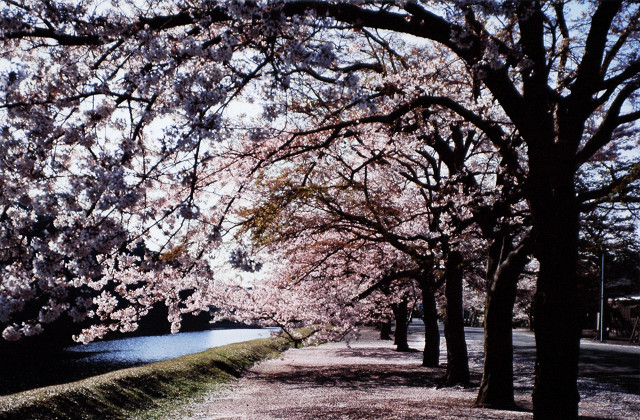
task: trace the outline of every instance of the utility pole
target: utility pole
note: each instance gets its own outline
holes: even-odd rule
[[[604,322],[604,252],[602,252],[601,257],[601,282],[600,305],[600,342],[604,341],[604,327],[605,329]]]

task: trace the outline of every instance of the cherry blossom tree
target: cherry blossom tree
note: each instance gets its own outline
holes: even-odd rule
[[[451,161],[451,159],[450,158],[448,164],[450,171],[455,171],[454,166],[458,164],[458,162]],[[369,68],[373,70],[377,71],[377,69],[375,65],[370,65],[372,66],[364,66],[365,69]],[[309,71],[309,69],[304,67],[300,70],[301,69],[297,69],[295,70],[299,70],[304,73]],[[436,135],[435,142],[437,146],[438,142],[442,143],[442,139],[438,140],[437,136]],[[198,160],[197,155],[194,159],[194,168],[197,164]],[[192,180],[196,178],[195,175],[189,174],[190,179]],[[449,154],[449,159],[451,154],[455,154],[450,150],[446,150]],[[328,51],[322,50],[320,50],[319,53],[323,54],[327,52]],[[407,175],[410,177],[408,178],[415,177],[415,174]],[[195,182],[192,182],[193,186],[192,189],[195,190]],[[346,100],[348,101],[350,97],[356,97],[352,95],[353,96],[347,96]],[[442,145],[440,143],[440,151],[446,151],[442,149]],[[451,366],[455,366],[457,364],[453,363],[448,364]],[[392,89],[393,89],[393,85],[389,84],[388,86]],[[465,378],[469,375],[463,375],[462,374],[463,378]],[[313,60],[310,64],[316,64]],[[457,347],[462,348],[465,346],[463,345]],[[462,382],[466,381],[468,379],[463,379]],[[452,256],[457,255],[457,254],[453,253]],[[458,282],[460,282],[460,279],[458,279]],[[102,331],[105,331],[104,327]],[[429,77],[434,77],[432,76],[426,76]],[[422,76],[424,79],[424,74]],[[387,118],[390,120],[392,119]],[[467,146],[465,147],[468,147],[468,143]],[[460,324],[460,322],[457,323]],[[460,335],[457,336],[460,337]],[[458,152],[457,150],[456,153]],[[202,178],[201,176],[200,179]],[[449,377],[451,376],[450,374]]]
[[[275,130],[293,133],[283,146],[293,155],[320,153],[337,138],[348,137],[356,125],[377,122],[406,126],[415,110],[442,107],[476,128],[497,150],[507,174],[517,181],[530,212],[530,247],[539,264],[534,308],[537,351],[534,416],[538,418],[577,418],[579,396],[576,388],[581,309],[576,301],[579,217],[581,207],[612,199],[638,180],[637,165],[617,166],[622,171],[595,189],[581,181],[581,170],[609,148],[626,141],[637,147],[638,91],[638,5],[620,0],[587,4],[558,2],[378,2],[356,3],[313,0],[278,3],[148,2],[124,2],[117,10],[90,1],[74,2],[3,1],[0,22],[3,103],[2,160],[3,280],[2,318],[9,339],[39,331],[43,322],[77,306],[112,321],[135,315],[120,312],[108,295],[82,304],[65,291],[72,282],[103,290],[104,272],[133,274],[141,261],[116,264],[123,245],[132,247],[137,239],[159,237],[158,256],[171,250],[171,257],[138,272],[166,271],[167,276],[147,276],[137,301],[164,299],[179,314],[173,274],[184,276],[184,286],[195,291],[187,306],[194,307],[209,284],[189,275],[193,266],[207,272],[204,253],[216,252],[194,235],[219,237],[221,218],[235,201],[227,196],[243,187],[237,181],[224,188],[225,159],[215,160],[216,147],[237,133],[231,119],[226,119],[231,101],[243,91],[261,92],[262,124],[249,128],[252,140],[267,143]],[[385,70],[378,59],[360,53],[358,40],[385,45],[387,55],[405,56],[412,49],[446,51],[462,63],[461,73],[472,84],[475,98],[461,100],[457,91],[441,93],[429,90],[430,77],[416,77],[424,89],[402,90],[403,80],[380,86],[368,82],[368,76]],[[301,110],[327,116],[326,124],[313,128],[290,116],[285,98],[296,87],[322,94],[323,104],[297,103]],[[388,48],[387,33],[409,37],[413,45],[398,52]],[[496,229],[507,235],[506,250],[518,251],[520,233]],[[38,300],[38,315],[12,320],[33,300]],[[123,296],[132,291],[126,276],[111,275]],[[305,144],[313,131],[329,133],[321,143]],[[270,153],[244,163],[255,169],[274,155]],[[54,225],[37,234],[38,225],[49,218]],[[350,121],[350,111],[356,108],[366,113]]]
[[[588,18],[574,18],[565,12],[564,4],[521,3],[500,8],[496,4],[483,2],[476,7],[466,4],[441,14],[412,2],[403,4],[401,10],[311,1],[286,4],[282,10],[285,15],[294,15],[305,9],[329,15],[340,21],[405,33],[433,40],[446,46],[468,64],[469,74],[482,84],[502,108],[527,146],[526,195],[532,215],[533,252],[540,264],[535,307],[537,352],[534,412],[536,418],[576,418],[579,398],[576,385],[581,313],[578,306],[570,304],[577,291],[576,273],[579,203],[575,182],[576,170],[599,150],[620,137],[619,127],[626,127],[640,116],[634,105],[638,90],[637,25],[637,8],[618,2],[604,2],[594,6]],[[451,108],[483,128],[504,154],[507,163],[516,172],[519,165],[509,153],[514,145],[497,123],[485,120],[459,103],[450,103]],[[498,12],[508,24],[500,26],[488,17]],[[582,39],[580,51],[573,48],[575,39]],[[594,122],[595,130],[587,130],[587,121]],[[598,121],[590,120],[594,113],[603,116]],[[589,24],[585,32],[582,22]]]
[[[211,270],[205,261],[214,257],[221,230],[216,211],[207,203],[224,201],[216,189],[224,189],[224,181],[214,187],[219,169],[210,166],[216,148],[200,144],[204,138],[225,136],[216,128],[217,114],[203,110],[224,101],[224,91],[231,91],[235,82],[211,66],[206,76],[189,63],[178,73],[158,61],[158,67],[145,69],[149,58],[163,60],[151,37],[99,47],[100,41],[42,43],[35,37],[14,36],[31,24],[64,25],[89,13],[87,4],[74,6],[4,2],[2,6],[2,104],[0,110],[5,121],[2,130],[2,262],[3,278],[0,311],[4,338],[12,341],[38,332],[62,315],[80,321],[90,316],[99,322],[77,337],[83,342],[103,335],[110,330],[130,331],[154,302],[165,302],[169,307],[174,330],[178,328],[181,310],[193,306],[199,293],[195,293],[185,304],[179,292],[205,288]],[[125,16],[137,13],[134,8],[118,17],[110,10],[94,11],[94,18],[114,19],[113,34],[127,25]],[[130,253],[140,240],[155,244],[154,253],[134,258]],[[169,84],[181,92],[178,96],[161,94]],[[216,83],[218,91],[207,90]]]
[[[401,283],[414,290],[412,279],[418,280],[423,294],[432,294],[433,309],[431,322],[435,325],[435,349],[428,347],[425,354],[437,364],[439,343],[433,294],[437,288],[435,280],[420,276],[423,271],[432,272],[433,258],[428,258],[428,236],[423,235],[412,239],[407,236],[420,230],[416,218],[425,211],[416,202],[414,192],[397,172],[392,179],[385,163],[368,165],[375,161],[389,159],[390,153],[384,152],[385,157],[371,160],[367,155],[346,152],[345,143],[322,150],[322,157],[309,161],[305,157],[294,166],[291,158],[283,168],[272,167],[260,174],[253,194],[254,200],[240,211],[244,230],[250,232],[255,245],[267,245],[273,254],[285,248],[289,257],[282,260],[288,265],[295,261],[291,276],[306,278],[310,272],[320,271],[333,273],[322,277],[323,281],[352,283],[352,298],[364,299],[389,294],[392,304],[402,308],[407,299],[406,291],[389,292],[389,288],[397,290]],[[371,149],[357,146],[354,150],[371,154]],[[393,195],[394,201],[382,200],[380,194]],[[358,254],[346,251],[354,247],[361,250]],[[370,256],[363,251],[372,248]],[[331,263],[339,269],[326,267]],[[411,243],[415,246],[411,249],[406,243]],[[429,342],[433,333],[430,328]]]
[[[467,383],[469,379],[462,316],[462,272],[459,268],[461,246],[475,243],[473,236],[456,234],[456,227],[462,232],[473,223],[474,216],[468,209],[475,201],[486,199],[481,192],[475,198],[468,189],[479,186],[472,173],[463,173],[464,159],[483,160],[479,157],[492,151],[482,149],[480,141],[472,148],[473,132],[462,142],[462,132],[453,124],[451,138],[443,137],[449,128],[435,133],[427,127],[427,142],[423,131],[414,129],[395,133],[397,126],[386,127],[374,123],[375,131],[358,122],[345,140],[337,139],[325,145],[311,161],[306,155],[296,160],[296,149],[284,149],[277,143],[274,151],[286,157],[286,165],[270,169],[260,174],[256,194],[262,200],[244,215],[258,242],[286,243],[308,229],[314,232],[332,229],[349,232],[362,240],[387,243],[411,257],[425,273],[434,270],[434,251],[446,260],[457,258],[446,270],[443,263],[441,279],[448,283],[447,311],[459,317],[446,317],[445,328],[448,344],[449,370],[445,380],[446,384]],[[434,286],[434,275],[415,273],[421,282],[425,306],[432,313]],[[317,142],[326,143],[326,138],[311,132],[306,137],[304,145],[312,151]],[[453,206],[452,195],[466,193],[470,197],[457,199],[460,207]],[[425,350],[425,363],[439,363],[431,358],[432,352]],[[485,166],[474,163],[485,177],[491,177]],[[428,342],[437,336],[437,325],[435,334],[427,334]],[[277,160],[284,160],[282,156],[272,154]],[[296,249],[305,249],[297,241]],[[386,275],[378,284],[385,284]],[[262,156],[271,153],[258,151]],[[511,325],[510,314],[506,325]]]
[[[403,255],[387,245],[369,242],[339,231],[317,231],[301,229],[296,237],[284,242],[268,242],[254,249],[252,253],[270,259],[277,258],[278,264],[267,264],[260,273],[260,278],[252,280],[243,277],[233,280],[217,280],[214,294],[210,296],[216,304],[216,319],[227,319],[267,326],[279,326],[294,338],[294,329],[304,326],[317,330],[312,339],[339,339],[357,330],[359,326],[388,317],[392,307],[405,307],[404,321],[398,321],[396,338],[399,351],[407,351],[406,320],[408,306],[413,306],[419,295],[417,285],[409,279],[398,275],[382,289],[378,288],[363,293],[377,277],[387,275],[389,262],[399,271],[412,266]]]

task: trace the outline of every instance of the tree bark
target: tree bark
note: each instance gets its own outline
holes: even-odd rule
[[[533,221],[534,253],[540,264],[536,293],[534,301],[535,333],[537,353],[535,368],[535,381],[533,395],[534,419],[577,419],[579,398],[577,386],[579,347],[581,332],[580,321],[582,312],[578,294],[577,277],[579,214],[574,183],[574,171],[570,160],[558,153],[553,155],[534,149],[531,153],[531,177],[530,204]]]
[[[559,211],[558,222],[564,218],[564,223],[556,223],[556,229],[545,229],[546,235],[555,239],[554,244],[545,239],[545,246],[539,246],[538,255],[540,270],[535,298],[535,331],[537,354],[535,370],[536,376],[533,394],[534,412],[534,419],[573,419],[578,417],[578,407],[579,397],[577,386],[579,343],[581,334],[576,275],[577,246],[573,243],[577,241],[577,212],[573,222],[569,211]],[[549,247],[549,251],[543,250],[544,247]]]
[[[513,383],[513,359],[512,326],[513,310],[515,302],[518,278],[528,259],[528,239],[524,240],[516,250],[512,250],[512,239],[509,233],[502,231],[497,236],[489,249],[487,268],[487,288],[485,309],[484,348],[485,354],[483,376],[478,395],[475,404],[482,407],[489,407],[499,409],[511,409],[515,407]]]
[[[396,346],[396,350],[401,352],[405,352],[410,350],[408,344],[407,333],[408,335],[408,325],[407,321],[408,311],[408,303],[406,299],[402,299],[399,303],[392,305],[393,310],[396,320],[396,326],[394,336],[394,343]]]
[[[444,326],[446,343],[447,343],[447,370],[442,384],[446,386],[457,385],[468,385],[470,381],[467,350],[464,330],[463,315],[462,292],[462,280],[463,272],[462,267],[463,259],[461,254],[457,251],[448,252],[445,275],[446,277],[445,291],[446,303],[446,310]]]
[[[421,284],[423,304],[423,309],[424,313],[423,320],[425,327],[425,345],[423,355],[423,361],[422,365],[426,367],[439,367],[440,345],[440,335],[438,325],[438,320],[435,296],[433,288],[429,286]]]

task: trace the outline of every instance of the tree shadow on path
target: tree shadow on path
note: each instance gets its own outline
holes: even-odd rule
[[[286,372],[264,372],[260,374],[261,379],[266,381],[304,387],[324,387],[329,386],[355,390],[385,389],[397,387],[420,388],[434,388],[438,387],[446,369],[446,365],[436,368],[422,367],[422,355],[418,352],[397,352],[393,349],[371,348],[352,348],[331,352],[331,360],[336,363],[325,365],[292,365],[290,370]],[[472,379],[475,386],[479,382],[480,376],[475,374]]]
[[[288,372],[260,373],[260,379],[268,382],[279,383],[307,388],[322,387],[339,387],[354,390],[366,390],[376,388],[413,387],[437,387],[442,369],[430,369],[412,366],[390,364],[380,365],[358,365],[339,364],[331,366],[293,366]]]

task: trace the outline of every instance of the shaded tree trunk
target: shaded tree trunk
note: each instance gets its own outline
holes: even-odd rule
[[[440,335],[438,325],[438,320],[435,296],[433,288],[429,286],[421,284],[423,304],[423,309],[424,313],[423,320],[425,327],[425,345],[423,355],[423,361],[422,365],[426,367],[439,367],[440,345]]]
[[[515,302],[518,278],[528,259],[528,238],[516,249],[512,250],[512,239],[509,233],[503,231],[499,233],[489,248],[487,267],[487,286],[485,307],[484,350],[485,354],[483,376],[475,405],[500,409],[509,409],[515,407],[513,383],[513,359],[512,326],[513,310]]]
[[[558,108],[555,122],[550,112],[552,101],[541,87],[545,85],[546,80],[537,80],[540,75],[534,74],[524,87],[530,118],[537,118],[536,125],[519,130],[528,143],[529,173],[526,191],[532,219],[533,252],[540,265],[534,302],[536,350],[535,379],[533,394],[534,420],[577,419],[579,398],[577,387],[579,345],[581,332],[580,321],[582,314],[577,285],[578,234],[579,230],[579,208],[575,185],[576,162],[575,155],[584,127],[582,108],[588,107],[580,90],[586,87],[585,82],[573,91],[571,101]],[[539,32],[542,25],[538,15],[526,25],[536,24]]]
[[[573,182],[573,173],[556,179],[552,194],[543,194],[535,195],[531,205],[534,221],[533,225],[535,237],[535,255],[540,263],[540,267],[534,304],[535,332],[537,353],[535,369],[536,376],[533,394],[534,419],[577,419],[579,397],[577,386],[581,310],[579,302],[576,271],[577,266],[578,214],[577,202]]]
[[[409,351],[408,341],[407,337],[408,331],[408,325],[407,321],[408,313],[408,303],[406,299],[404,299],[396,304],[392,305],[393,310],[396,320],[396,326],[394,336],[394,344],[397,346],[395,350],[403,352]]]
[[[444,323],[445,337],[447,345],[447,370],[443,381],[443,385],[447,386],[459,384],[462,385],[468,385],[470,381],[468,362],[468,356],[464,331],[462,295],[462,280],[463,272],[462,267],[463,259],[460,252],[454,251],[448,253],[446,267],[445,278],[446,315]]]
[[[387,319],[382,319],[384,320],[381,320],[379,325],[380,331],[380,340],[391,340],[391,331],[392,333],[391,321]]]

